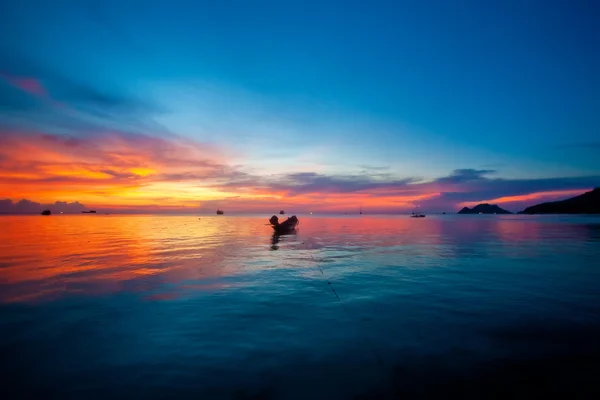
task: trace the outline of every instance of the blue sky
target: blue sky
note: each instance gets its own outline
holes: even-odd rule
[[[600,5],[592,1],[529,1],[319,2],[85,1],[25,1],[0,5],[3,34],[0,39],[0,70],[6,77],[34,77],[55,99],[74,108],[68,115],[8,87],[0,87],[0,105],[5,109],[0,124],[19,130],[37,129],[73,136],[100,127],[156,135],[176,135],[221,147],[231,162],[257,174],[318,172],[324,174],[358,173],[366,166],[389,167],[397,177],[417,177],[430,181],[462,168],[491,169],[504,179],[535,179],[591,176],[590,186],[600,174],[600,75],[600,33],[597,24]]]

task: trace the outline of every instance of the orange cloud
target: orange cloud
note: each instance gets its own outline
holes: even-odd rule
[[[115,210],[126,208],[143,210],[160,209],[166,211],[189,209],[226,207],[231,211],[262,210],[281,207],[292,209],[300,206],[325,211],[341,211],[362,208],[373,210],[389,208],[412,208],[420,201],[436,197],[438,193],[425,193],[404,187],[405,182],[398,183],[402,188],[394,187],[394,183],[364,181],[356,178],[331,178],[312,173],[265,177],[253,176],[228,165],[226,158],[218,148],[186,139],[173,137],[166,138],[137,134],[111,132],[98,135],[75,137],[45,134],[4,134],[4,145],[0,150],[0,198],[20,199],[26,198],[43,203],[51,203],[56,200],[79,201],[90,207],[103,207]]]
[[[172,194],[165,190],[167,184],[178,176],[186,176],[189,181],[209,179],[234,172],[227,167],[218,149],[182,138],[165,138],[136,134],[107,133],[102,135],[77,138],[43,134],[3,134],[3,145],[0,149],[0,197],[15,198],[27,197],[42,201],[49,201],[66,198],[89,202],[100,205],[107,202],[107,198],[118,199],[118,203],[143,204],[150,197],[168,197]],[[202,197],[202,188],[191,188],[192,192]]]
[[[449,176],[426,182],[411,178],[399,179],[390,174],[329,175],[312,172],[265,175],[254,175],[244,171],[242,166],[230,166],[227,155],[218,147],[175,136],[160,137],[136,133],[106,132],[77,136],[31,133],[25,134],[0,131],[3,145],[0,149],[0,199],[10,199],[12,205],[22,198],[41,204],[53,204],[57,201],[80,202],[91,208],[121,211],[175,212],[224,208],[229,212],[273,212],[283,209],[290,212],[353,212],[362,207],[365,212],[386,212],[411,211],[418,207],[425,211],[446,211],[483,202],[518,205],[541,200],[569,197],[581,193],[589,181],[594,181],[595,177],[518,180],[490,179],[482,175],[486,171],[470,170],[457,170]],[[539,190],[562,187],[570,190]]]

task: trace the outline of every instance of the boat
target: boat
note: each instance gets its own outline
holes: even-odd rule
[[[284,215],[285,214],[284,210],[282,210],[278,213],[281,215]]]
[[[87,211],[82,211],[82,213],[96,213],[96,211],[94,210],[91,210]]]
[[[42,215],[48,216],[46,215],[51,215],[51,211],[48,209],[44,210],[41,212],[41,216]]]
[[[280,223],[278,217],[274,214],[269,221],[274,230],[276,234],[284,234],[293,232],[298,225],[300,220],[295,216],[290,217],[286,220]]]
[[[359,212],[360,215],[364,214],[362,212],[362,207],[361,205]]]
[[[217,216],[218,215],[223,215],[224,213],[224,211],[219,209],[216,211]]]
[[[421,213],[414,213],[413,211],[413,215],[412,213],[411,218],[422,218],[426,217],[426,215]]]

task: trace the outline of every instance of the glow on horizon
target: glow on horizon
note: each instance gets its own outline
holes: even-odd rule
[[[460,170],[441,180],[402,180],[387,169],[375,169],[371,173],[339,177],[309,173],[275,174],[255,174],[245,171],[243,166],[231,166],[218,148],[189,140],[172,137],[159,138],[146,135],[133,135],[114,132],[99,139],[95,137],[68,137],[44,134],[4,134],[5,144],[0,150],[0,199],[7,198],[15,202],[23,198],[42,203],[51,204],[58,200],[82,203],[89,207],[119,210],[139,210],[174,211],[225,208],[231,212],[259,212],[282,208],[303,212],[353,212],[360,206],[371,212],[409,211],[418,206],[425,211],[433,208],[450,211],[456,207],[456,202],[442,200],[445,192],[469,192],[470,181],[495,183],[482,177],[490,171]],[[461,203],[471,205],[482,202],[519,204],[541,199],[580,194],[581,190],[532,191],[524,195],[506,196]]]
[[[545,191],[530,193],[525,195],[509,196],[505,196],[497,198],[484,200],[473,202],[464,202],[459,204],[460,207],[471,207],[483,203],[495,204],[526,203],[524,202],[530,203],[533,201],[550,201],[563,200],[567,198],[576,196],[593,189],[591,188],[582,188],[584,189],[570,190]]]

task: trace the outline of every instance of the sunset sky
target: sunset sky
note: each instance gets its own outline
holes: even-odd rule
[[[218,206],[230,212],[356,212],[360,206],[368,212],[455,211],[464,206],[490,201],[515,212],[529,205],[579,194],[600,184],[600,3],[591,1],[426,1],[420,2],[336,1],[61,1],[2,1],[0,12],[0,212],[34,212],[49,204],[59,210],[79,212],[84,207],[104,210],[146,212],[214,211]]]

